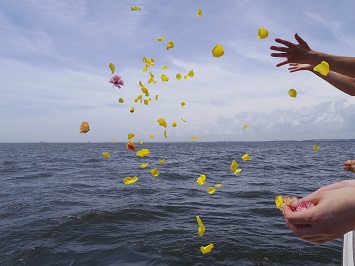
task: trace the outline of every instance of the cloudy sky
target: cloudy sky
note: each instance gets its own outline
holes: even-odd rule
[[[305,0],[296,1],[266,0],[247,1],[157,0],[105,0],[101,1],[83,0],[3,0],[0,4],[0,142],[83,142],[126,141],[128,132],[136,135],[135,140],[151,141],[187,141],[194,135],[202,141],[302,140],[306,139],[355,138],[355,99],[339,91],[309,72],[288,73],[286,66],[279,68],[274,67],[280,60],[270,57],[270,47],[278,37],[293,41],[296,32],[308,42],[312,49],[332,54],[355,56],[355,30],[354,26],[355,1],[351,0],[322,2]],[[121,89],[115,88],[108,82],[112,76],[108,65],[111,61],[116,65],[116,74],[121,76],[125,83]],[[147,106],[133,101],[141,93],[139,80],[149,89],[152,100]],[[225,55],[217,59],[212,56],[211,49],[217,44],[223,44]],[[142,57],[155,58],[155,65],[146,72],[141,71],[144,66]],[[91,129],[87,134],[79,134],[79,128],[82,121],[88,121]],[[178,73],[184,74],[194,69],[195,77],[179,80],[174,77]],[[256,37],[259,28],[269,29],[269,37],[261,40]],[[158,125],[157,120],[160,116],[169,123],[166,129]],[[154,73],[157,83],[148,85],[149,72]],[[289,97],[287,91],[294,87],[299,95],[295,98]],[[166,45],[171,39],[175,44],[174,48],[166,51]],[[160,77],[163,73],[171,79],[167,82],[162,82]],[[198,7],[203,11],[203,16],[198,19],[197,12]],[[131,11],[130,6],[138,6],[142,11]],[[163,42],[157,42],[156,37],[167,36]],[[168,139],[164,139],[163,130],[167,130]],[[122,104],[117,101],[121,97],[126,101]],[[130,113],[130,107],[135,107],[135,113]],[[178,127],[170,127],[175,120]],[[180,104],[183,100],[186,104],[184,109]],[[154,140],[148,138],[152,134],[156,135]],[[166,71],[160,68],[167,63]],[[160,99],[155,100],[156,93]]]

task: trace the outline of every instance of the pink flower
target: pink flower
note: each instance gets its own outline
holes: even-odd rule
[[[115,86],[119,88],[120,89],[122,85],[123,87],[124,83],[120,76],[116,75],[112,77],[111,80],[108,81],[114,85],[112,86]]]

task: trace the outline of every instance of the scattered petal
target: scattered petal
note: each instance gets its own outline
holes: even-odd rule
[[[181,79],[181,74],[179,73],[176,74],[176,79],[179,80]]]
[[[163,159],[158,159],[158,161],[161,165],[162,164],[167,160]]]
[[[284,203],[283,200],[283,196],[281,195],[277,196],[275,199],[275,203],[276,207],[280,209],[281,205]]]
[[[150,164],[148,163],[144,164],[142,164],[141,163],[140,168],[144,169],[145,168]]]
[[[192,137],[189,139],[192,141],[197,141],[198,139],[198,137],[194,137],[196,136]]]
[[[177,125],[176,121],[175,123],[174,121],[172,124],[172,127],[176,127]]]
[[[165,120],[166,119],[160,118],[156,121],[160,124],[159,125],[166,128],[167,126],[167,124]]]
[[[84,121],[83,121],[80,127],[80,128],[79,132],[82,133],[86,134],[84,133],[86,133],[90,130],[88,122]]]
[[[205,231],[205,227],[202,222],[201,218],[198,216],[196,216],[197,222],[199,227],[198,228],[198,234],[199,236],[203,236]]]
[[[136,155],[143,158],[144,157],[148,156],[150,153],[149,149],[145,149],[147,148],[143,149],[142,149],[136,152]]]
[[[169,78],[165,75],[161,75],[161,80],[164,82],[168,82]]]
[[[167,139],[168,138],[167,135],[167,131],[165,129],[164,133],[164,137]]]
[[[133,133],[129,133],[128,136],[128,140],[131,141],[134,137],[135,135]]]
[[[158,37],[157,40],[161,42],[161,41],[165,40],[166,37],[164,36],[160,37]]]
[[[202,15],[202,10],[200,9],[197,10],[198,17],[201,17]]]
[[[103,154],[102,154],[104,158],[110,158],[110,153],[108,152],[103,152]]]
[[[200,185],[204,185],[206,180],[206,175],[203,174],[199,176],[196,182]]]
[[[155,137],[152,133],[150,136],[150,139],[154,139]]]
[[[136,148],[134,143],[133,142],[129,142],[126,144],[126,148],[133,151],[136,151]]]
[[[174,43],[171,41],[169,41],[166,48],[168,50],[174,48]]]
[[[213,244],[210,244],[206,246],[201,246],[200,249],[203,254],[205,254],[211,252],[214,246]]]
[[[242,160],[247,161],[248,160],[252,160],[249,154],[245,154],[242,156]]]
[[[320,148],[320,146],[314,145],[313,144],[313,149],[314,151],[318,151]]]
[[[166,62],[164,66],[162,66],[162,70],[166,70],[167,66],[167,64]]]
[[[315,66],[313,70],[320,73],[321,75],[326,76],[327,76],[330,70],[329,65],[326,61],[322,61],[321,63]]]
[[[160,174],[158,169],[156,168],[152,169],[151,172],[152,176],[156,177],[160,175],[158,174]]]
[[[207,193],[212,194],[217,190],[213,187],[209,187],[207,190]]]
[[[236,161],[237,160],[232,160],[232,162],[230,168],[231,172],[233,172],[233,173],[237,170],[239,165],[238,164]]]
[[[245,124],[243,127],[245,129],[249,128],[247,127],[249,126]]]
[[[242,169],[239,168],[235,170],[234,173],[236,175],[241,173]]]
[[[115,138],[111,141],[114,142],[116,141],[116,137],[113,137]]]
[[[108,81],[114,85],[112,86],[115,86],[119,88],[120,89],[122,85],[123,87],[124,83],[120,76],[116,75],[112,77],[112,78]]]
[[[112,73],[110,74],[114,74],[115,70],[115,66],[111,61],[109,64],[109,67]]]
[[[184,122],[188,122],[182,118],[179,118]]]
[[[263,39],[268,37],[268,30],[264,28],[259,28],[258,33],[258,37],[259,39]]]
[[[184,75],[184,76],[185,81],[188,77],[188,75]]]
[[[124,103],[124,99],[123,98],[119,98],[118,101],[120,103]]]
[[[184,103],[186,102],[181,102],[182,109],[183,108],[184,108],[186,104]]]
[[[222,188],[222,184],[216,184],[215,187],[218,188]]]
[[[212,52],[213,56],[217,58],[223,56],[224,54],[224,49],[222,45],[218,44],[216,45],[212,48]]]
[[[159,96],[160,95],[155,95],[156,102],[158,100]]]
[[[135,183],[138,179],[138,177],[136,176],[132,177],[128,176],[124,179],[123,183],[127,185]]]
[[[139,7],[135,6],[131,6],[131,11],[139,11],[142,9]]]
[[[288,92],[289,96],[295,98],[297,95],[297,91],[294,89],[290,89]]]
[[[130,110],[131,114],[132,113],[136,110],[135,109],[133,106]]]
[[[191,78],[194,77],[194,71],[192,70],[190,70],[187,75]]]
[[[139,144],[142,145],[143,143],[143,141],[139,141]]]

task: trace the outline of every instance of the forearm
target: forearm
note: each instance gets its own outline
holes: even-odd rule
[[[353,78],[337,73],[333,71],[330,71],[327,76],[324,76],[318,73],[313,71],[314,75],[315,74],[333,86],[337,88],[343,92],[351,96],[355,96],[355,78]]]

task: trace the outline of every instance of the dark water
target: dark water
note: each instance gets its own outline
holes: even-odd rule
[[[342,170],[343,161],[354,157],[354,142],[336,141],[306,142],[235,142],[213,143],[149,143],[141,145],[151,150],[151,156],[144,158],[137,157],[134,152],[126,150],[124,143],[72,144],[0,144],[0,265],[341,265],[342,238],[320,246],[297,239],[286,227],[282,216],[274,204],[274,198],[279,194],[301,197],[324,185],[340,180],[353,178],[352,174]],[[197,231],[196,215],[200,215],[206,227],[205,235],[199,238]],[[234,175],[228,170],[233,159],[237,160],[243,172],[239,175]],[[203,255],[198,248],[209,243],[215,244],[212,253]],[[123,185],[123,177],[138,175],[139,181],[131,185]],[[211,195],[206,193],[206,188],[222,182],[223,187]],[[201,173],[207,174],[207,183],[202,187],[195,182]],[[161,171],[159,177],[152,177],[149,170],[156,167]],[[245,153],[249,153],[253,161],[243,161],[239,158]],[[112,156],[108,159],[102,158],[103,151],[108,151]],[[151,162],[146,169],[140,169],[140,163]],[[321,149],[316,152],[312,150],[313,144],[319,144]],[[163,165],[157,161],[162,158],[167,159]]]

